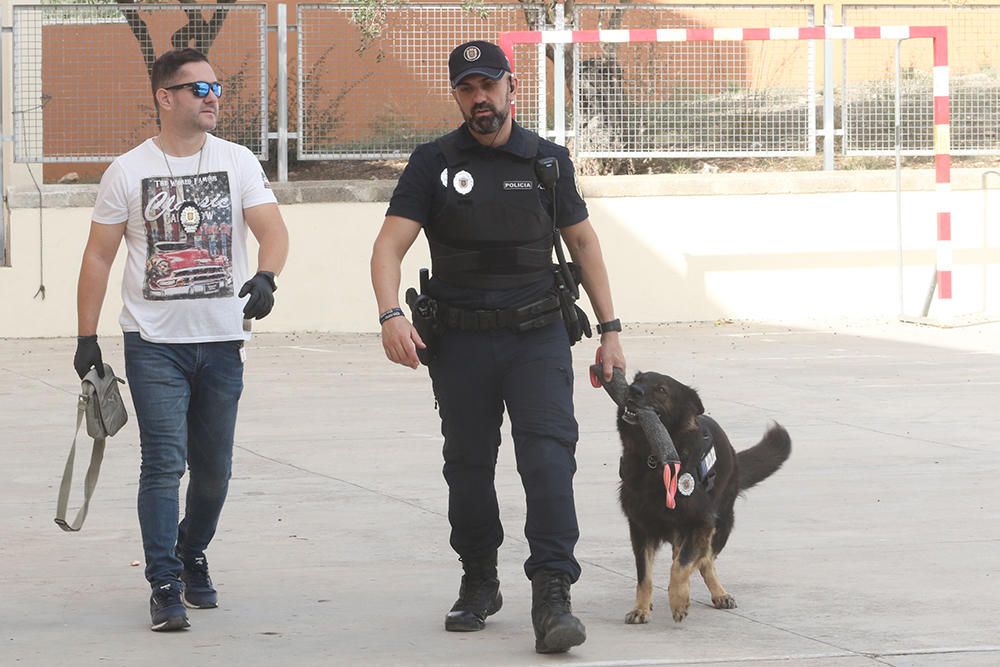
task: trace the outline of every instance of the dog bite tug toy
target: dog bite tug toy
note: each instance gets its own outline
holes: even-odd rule
[[[591,382],[595,387],[602,385],[613,401],[620,407],[625,407],[626,411],[623,418],[626,422],[639,425],[656,455],[656,462],[650,457],[650,467],[655,468],[657,464],[663,464],[663,476],[667,509],[676,508],[676,493],[681,464],[680,459],[669,433],[653,408],[640,408],[630,409],[625,406],[629,385],[621,369],[614,368],[612,379],[605,382],[603,375],[603,367],[596,363],[590,367]]]

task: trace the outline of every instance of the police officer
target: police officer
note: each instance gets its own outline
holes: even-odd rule
[[[465,120],[457,130],[416,148],[398,182],[373,250],[371,269],[385,353],[391,361],[416,369],[419,355],[427,359],[444,435],[444,474],[449,487],[450,542],[464,569],[458,599],[444,621],[448,631],[477,631],[502,604],[497,573],[497,551],[503,539],[494,480],[503,411],[509,410],[517,466],[526,494],[527,513],[525,531],[531,553],[523,568],[533,587],[532,619],[538,653],[561,653],[585,641],[585,627],[571,611],[570,585],[578,580],[581,568],[572,554],[579,534],[572,488],[578,432],[572,405],[573,379],[569,337],[556,299],[552,266],[553,222],[550,213],[552,191],[542,189],[534,168],[539,158],[554,157],[558,162],[556,225],[582,275],[582,284],[598,317],[601,342],[598,353],[607,380],[615,367],[626,368],[600,245],[577,187],[568,151],[519,126],[510,115],[519,84],[501,48],[489,42],[473,41],[454,48],[448,61],[452,94]],[[422,228],[430,245],[433,274],[425,288],[434,305],[437,341],[424,340],[399,307],[401,262]]]

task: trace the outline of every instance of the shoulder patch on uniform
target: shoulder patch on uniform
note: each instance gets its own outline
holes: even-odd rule
[[[442,170],[440,175],[440,179],[443,187],[447,188],[448,180],[447,167]]]

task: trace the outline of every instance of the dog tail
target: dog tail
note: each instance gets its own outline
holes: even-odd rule
[[[767,478],[777,471],[789,456],[791,451],[791,441],[787,429],[776,423],[767,430],[759,443],[748,449],[738,452],[737,457],[739,473],[739,485],[740,491],[746,490]]]

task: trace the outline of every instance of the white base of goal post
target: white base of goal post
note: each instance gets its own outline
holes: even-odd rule
[[[690,28],[591,30],[510,31],[499,33],[498,44],[514,65],[514,45],[644,42],[739,41],[814,40],[908,39],[927,38],[932,39],[933,55],[933,112],[936,188],[937,194],[936,291],[929,317],[900,320],[938,326],[950,326],[957,321],[952,291],[950,127],[950,102],[947,27],[943,26],[812,26],[808,27],[747,28]]]

